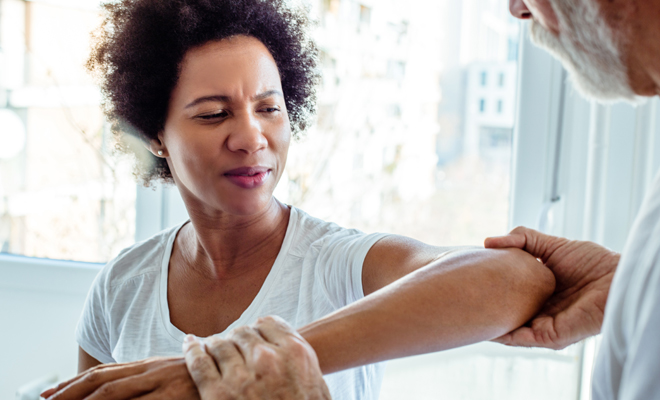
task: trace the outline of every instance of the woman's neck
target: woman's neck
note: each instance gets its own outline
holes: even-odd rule
[[[266,266],[270,267],[279,252],[287,230],[290,212],[289,208],[278,201],[273,197],[264,210],[256,214],[248,216],[238,216],[221,213],[196,212],[189,209],[191,223],[181,229],[176,242],[180,253],[190,272],[196,272],[207,278],[218,280],[232,279],[258,268]]]

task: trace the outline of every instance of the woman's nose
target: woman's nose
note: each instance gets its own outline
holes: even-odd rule
[[[526,5],[523,0],[510,0],[510,13],[515,17],[521,19],[530,19],[532,16],[532,14]]]
[[[254,153],[267,147],[268,145],[268,140],[264,134],[262,124],[253,115],[244,115],[242,116],[237,116],[234,121],[231,132],[227,139],[227,146],[230,151],[235,152],[243,152],[247,154]]]

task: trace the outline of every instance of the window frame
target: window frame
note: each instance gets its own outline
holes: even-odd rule
[[[660,128],[657,122],[660,111],[660,100],[654,98],[637,107],[624,102],[605,105],[585,99],[577,92],[560,63],[545,51],[534,46],[529,39],[528,29],[522,29],[516,120],[513,140],[510,227],[525,226],[558,236],[593,241],[620,252],[645,196],[660,166]],[[591,399],[591,373],[597,352],[598,336],[578,344],[581,369],[578,398],[584,400]]]

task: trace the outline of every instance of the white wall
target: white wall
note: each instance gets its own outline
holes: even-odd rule
[[[61,379],[75,375],[77,368],[77,346],[74,335],[74,330],[89,288],[101,265],[82,263],[36,259],[0,254],[0,399],[13,399],[18,388],[36,379],[55,374]]]

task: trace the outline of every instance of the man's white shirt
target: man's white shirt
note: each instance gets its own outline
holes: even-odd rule
[[[593,382],[593,400],[660,400],[660,174],[659,174],[639,213],[624,250],[612,284],[606,308],[602,332],[603,338],[595,368]]]

